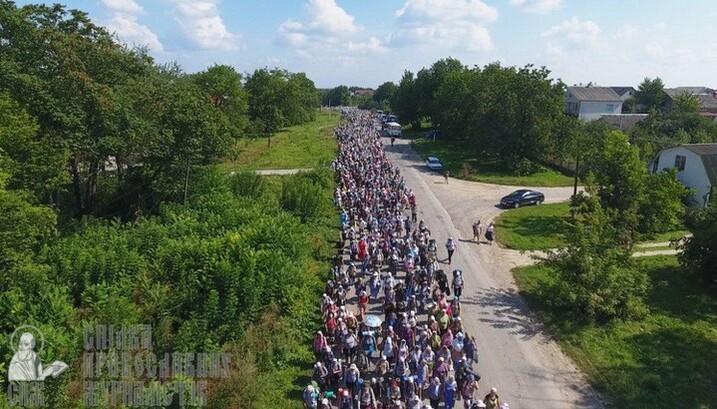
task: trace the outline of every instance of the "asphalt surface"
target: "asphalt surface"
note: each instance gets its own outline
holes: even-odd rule
[[[503,210],[496,207],[498,199],[519,187],[492,185],[451,179],[446,184],[442,175],[428,170],[423,160],[410,146],[409,141],[398,139],[392,147],[389,138],[384,138],[385,148],[391,161],[399,167],[408,187],[412,188],[417,197],[419,219],[424,219],[439,244],[439,259],[443,260],[447,255],[443,245],[450,235],[459,242],[451,265],[443,264],[442,268],[449,273],[455,268],[462,268],[466,280],[462,302],[463,327],[477,338],[480,360],[477,370],[482,377],[477,395],[482,398],[493,387],[497,388],[502,401],[509,403],[511,409],[603,408],[603,401],[584,379],[583,375],[542,328],[517,292],[510,270],[513,266],[525,264],[526,257],[518,252],[502,249],[497,245],[472,243],[472,223],[480,217],[484,227]],[[539,188],[545,194],[546,203],[566,201],[572,193],[572,188]]]

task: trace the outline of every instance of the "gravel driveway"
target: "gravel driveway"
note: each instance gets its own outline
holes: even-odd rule
[[[604,406],[599,396],[586,382],[583,375],[531,315],[523,299],[519,296],[510,271],[515,265],[524,265],[529,257],[519,252],[472,242],[472,223],[479,217],[484,227],[502,211],[495,206],[501,197],[518,188],[451,179],[447,185],[441,174],[427,170],[423,160],[410,146],[410,141],[398,139],[392,147],[388,138],[383,139],[390,160],[400,168],[408,186],[416,193],[420,220],[424,218],[439,244],[439,259],[447,257],[443,245],[450,235],[459,242],[452,264],[442,266],[448,273],[455,268],[462,268],[467,281],[462,302],[465,328],[478,340],[480,356],[479,372],[482,378],[477,396],[483,396],[493,387],[497,388],[502,399],[510,404],[511,409],[600,408]],[[546,203],[566,201],[572,193],[572,187],[538,188],[545,194]]]

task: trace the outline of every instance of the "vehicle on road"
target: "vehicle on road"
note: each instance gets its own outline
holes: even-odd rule
[[[387,131],[388,135],[393,136],[401,136],[402,128],[400,124],[395,122],[390,122],[386,124],[385,128]]]
[[[500,203],[503,207],[510,207],[517,208],[526,205],[539,205],[545,201],[544,194],[540,192],[527,189],[521,189],[513,192],[508,195],[501,198]]]
[[[443,170],[443,165],[441,161],[436,157],[428,157],[426,161],[426,165],[429,169],[437,171],[439,171]]]

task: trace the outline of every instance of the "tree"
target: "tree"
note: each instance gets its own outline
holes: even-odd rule
[[[635,101],[637,109],[641,112],[649,112],[652,110],[658,110],[662,108],[666,95],[664,91],[664,82],[658,77],[653,79],[645,78],[642,83],[638,86],[638,90],[635,94]]]
[[[591,146],[586,146],[582,170],[588,173],[586,179],[589,185],[589,191],[598,197],[603,208],[616,211],[614,222],[629,236],[637,230],[638,216],[638,209],[643,197],[647,170],[645,164],[641,161],[638,148],[629,144],[627,135],[615,130],[611,130],[606,124],[593,124],[588,129],[588,139],[592,141]]]
[[[638,207],[638,231],[649,236],[658,233],[663,233],[677,229],[681,224],[681,220],[685,213],[683,202],[691,195],[691,191],[680,182],[677,176],[677,170],[673,168],[654,173],[646,173],[644,182],[645,190]]]
[[[326,106],[346,106],[351,105],[351,92],[348,87],[344,85],[340,85],[328,91],[328,93],[323,97],[322,104]]]
[[[401,122],[410,123],[416,129],[420,129],[420,121],[418,109],[418,101],[416,93],[414,74],[406,69],[391,102],[392,111],[396,114]]]
[[[698,114],[700,109],[700,103],[699,99],[695,96],[691,94],[687,93],[676,95],[673,99],[673,111],[678,114]]]
[[[380,104],[388,105],[396,92],[398,87],[395,83],[389,81],[382,84],[377,88],[373,95],[373,100]]]
[[[436,122],[433,118],[442,107],[436,104],[436,95],[440,87],[451,73],[460,72],[466,69],[461,62],[457,59],[449,57],[449,58],[438,60],[429,68],[421,69],[417,74],[415,81],[415,92],[417,100],[417,104],[418,116],[428,118],[432,121],[434,126],[440,126],[440,123]]]
[[[285,79],[280,71],[275,70],[271,71],[267,69],[258,69],[247,79],[246,86],[249,96],[249,115],[255,132],[259,134],[267,137],[268,146],[271,146],[271,135],[283,127],[286,120],[281,109],[284,93]]]
[[[713,199],[710,204],[706,207],[699,210],[695,215],[692,225],[692,236],[684,239],[684,242],[680,246],[681,252],[679,255],[680,262],[688,271],[692,271],[703,275],[710,280],[717,280],[717,202]]]
[[[233,67],[225,65],[213,65],[204,71],[193,74],[190,77],[207,95],[209,101],[214,107],[219,108],[222,113],[232,137],[236,140],[242,137],[249,124],[248,113],[248,95],[242,84],[242,75],[237,72]]]
[[[545,262],[547,266],[551,267],[556,277],[549,294],[552,303],[573,313],[578,320],[586,320],[590,322],[605,323],[615,319],[629,319],[643,317],[647,311],[644,299],[649,287],[648,276],[636,266],[631,256],[630,246],[619,246],[621,235],[620,228],[612,223],[613,218],[611,210],[603,208],[598,199],[581,194],[575,200],[581,216],[567,235],[567,247],[549,254]]]

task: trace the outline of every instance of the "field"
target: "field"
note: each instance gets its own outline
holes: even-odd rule
[[[528,206],[505,211],[495,220],[497,241],[506,248],[529,251],[553,249],[566,244],[564,235],[570,227],[570,208],[569,203],[555,203],[553,204],[544,204],[537,206]],[[659,234],[654,237],[649,238],[649,242],[668,242],[690,233],[686,230],[677,230]],[[636,247],[636,251],[671,249],[667,244],[663,246],[644,248]]]
[[[219,166],[229,171],[248,170],[311,168],[330,163],[337,155],[337,145],[333,130],[342,121],[339,113],[331,111],[317,111],[316,120],[310,123],[286,128],[271,137],[271,147],[267,147],[267,138],[247,138],[240,141],[236,144],[237,156],[234,160],[228,159]]]
[[[430,156],[436,156],[443,162],[444,168],[450,172],[451,176],[463,179],[481,182],[508,185],[541,187],[564,186],[571,186],[574,179],[554,170],[544,167],[539,171],[531,175],[525,176],[515,176],[500,163],[486,160],[477,156],[471,148],[465,146],[465,142],[461,141],[445,140],[429,141],[422,137],[415,137],[413,144],[414,149],[425,157]],[[466,172],[468,166],[471,172]]]
[[[551,333],[587,375],[589,379],[610,402],[613,408],[717,408],[717,301],[714,284],[700,282],[696,276],[684,273],[673,255],[640,259],[641,264],[651,278],[652,288],[648,297],[649,315],[640,321],[619,322],[606,327],[587,326],[565,318],[560,311],[551,310],[541,292],[551,280],[549,270],[540,266],[521,267],[513,270],[516,282],[521,292],[546,323]]]

